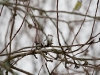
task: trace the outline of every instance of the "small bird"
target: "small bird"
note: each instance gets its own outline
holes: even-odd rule
[[[53,42],[53,36],[49,34],[48,35],[44,41],[46,43],[45,47],[49,47],[52,46]]]
[[[73,7],[73,11],[77,11],[81,8],[82,4],[82,0],[78,0],[74,8]]]

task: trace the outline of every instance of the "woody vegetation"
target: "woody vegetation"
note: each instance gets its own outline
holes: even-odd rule
[[[82,6],[85,4],[82,4],[80,12],[75,12],[64,10],[60,10],[60,1],[62,0],[50,0],[52,1],[46,0],[1,0],[0,3],[0,55],[0,75],[21,75],[22,73],[26,75],[78,75],[99,75],[100,65],[100,45],[100,27],[99,23],[100,19],[97,13],[100,12],[99,7],[100,4],[98,0],[95,1],[96,3],[95,9],[91,11],[94,11],[95,15],[89,15],[91,6],[92,8],[92,0],[86,1],[88,0],[84,0],[83,3],[87,1],[87,6]],[[67,4],[70,0],[66,0],[66,6],[64,7],[68,8]],[[27,62],[30,66],[32,67],[27,67]],[[83,9],[86,13],[81,12]],[[22,68],[24,66],[24,68],[28,68],[26,70]],[[27,70],[32,68],[32,71]],[[22,64],[23,66],[19,66],[19,64]],[[30,61],[32,63],[30,64],[29,63]]]

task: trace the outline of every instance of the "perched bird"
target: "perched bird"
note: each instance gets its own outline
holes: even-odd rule
[[[53,42],[53,36],[48,34],[48,35],[44,41],[45,45],[45,47],[49,47],[52,46]]]
[[[81,8],[82,4],[82,0],[78,0],[74,8],[73,7],[73,11],[77,11]]]

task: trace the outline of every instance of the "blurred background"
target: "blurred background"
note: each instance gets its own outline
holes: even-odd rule
[[[58,0],[58,18],[57,17],[57,0],[0,0],[0,59],[1,63],[5,63],[4,64],[0,64],[0,75],[51,75],[99,75],[100,65],[100,60],[99,62],[100,56],[100,42],[99,44],[100,38],[100,4],[99,0],[82,0],[82,5],[79,11],[72,12],[74,7],[77,2],[77,0]],[[33,52],[31,51],[38,51],[35,55],[31,53]],[[65,50],[66,54],[66,55],[63,54],[63,50]],[[57,29],[59,33],[59,37],[58,39]],[[59,38],[61,46],[59,44],[58,40]],[[59,51],[58,53],[53,51],[55,50]],[[9,64],[13,65],[13,67],[10,67]],[[47,54],[44,52],[48,51],[48,53]],[[6,62],[10,62],[7,65]],[[42,51],[43,49],[44,53],[40,51]],[[57,25],[57,20],[58,20],[58,24]],[[37,45],[39,46],[37,49]]]

